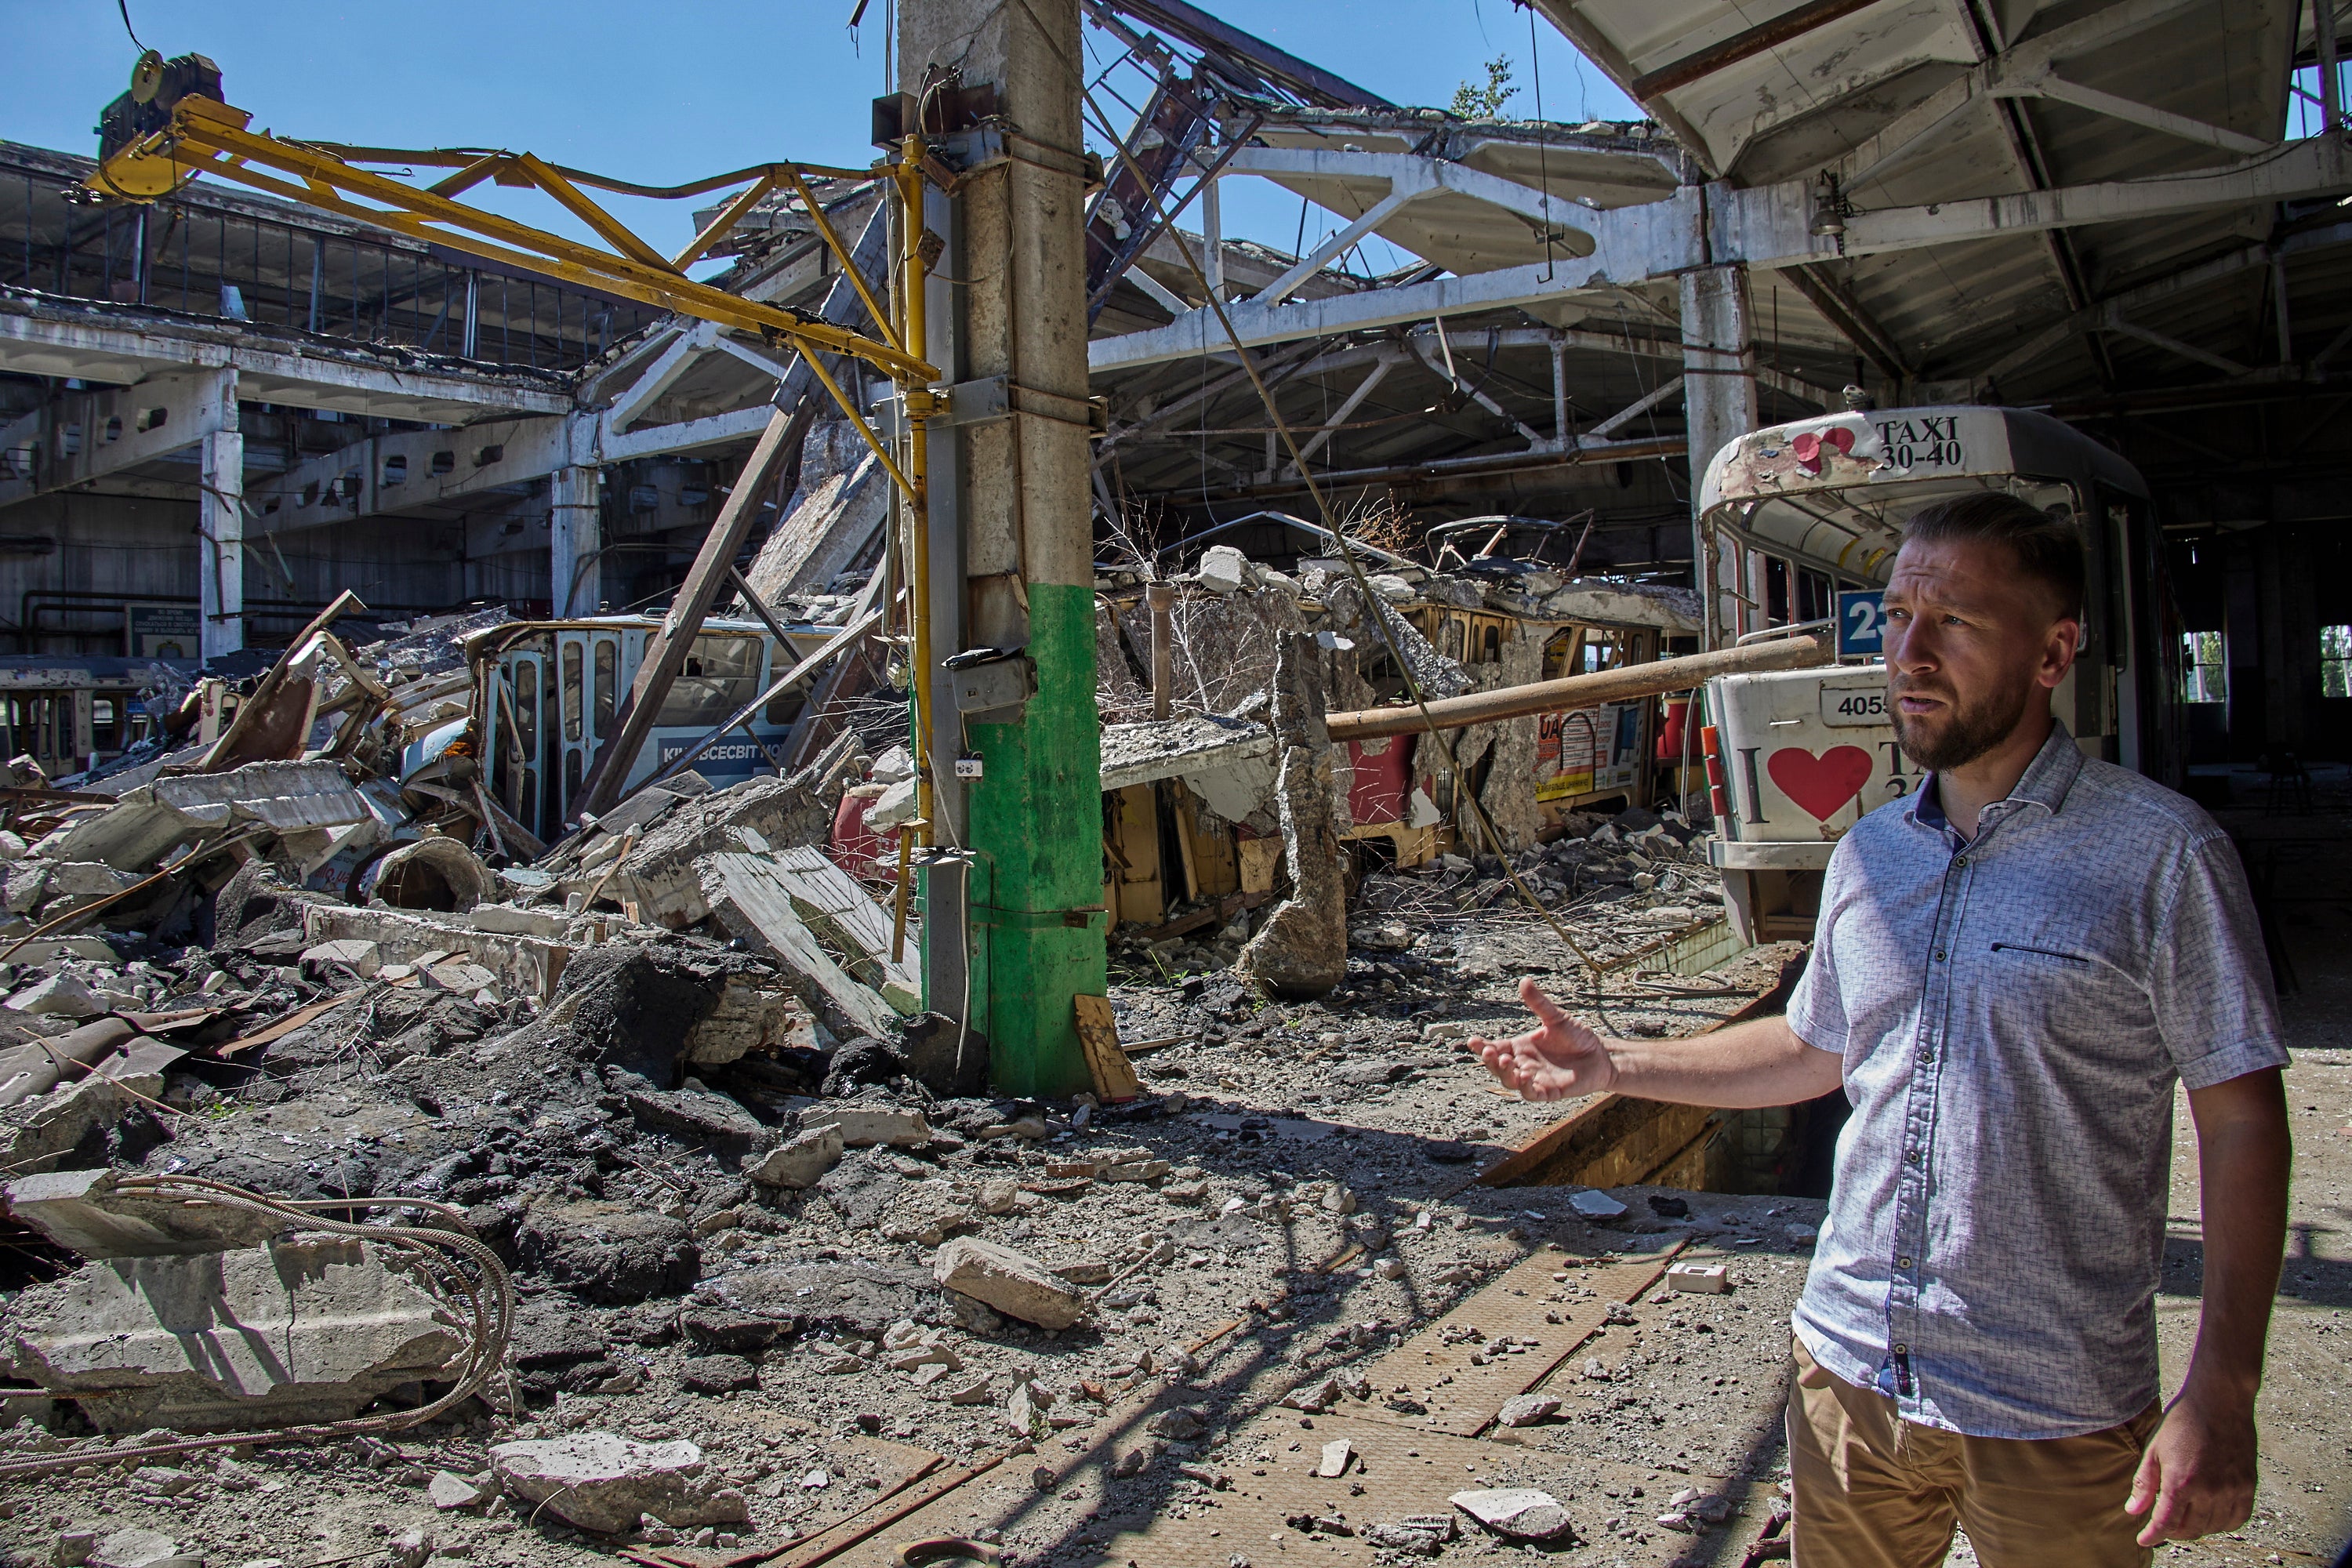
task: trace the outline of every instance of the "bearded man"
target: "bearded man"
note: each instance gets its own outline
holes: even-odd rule
[[[1914,794],[1870,812],[1837,844],[1825,876],[1813,952],[1786,1015],[1681,1041],[1605,1039],[1523,984],[1540,1027],[1510,1040],[1470,1042],[1497,1079],[1533,1100],[1612,1090],[1650,1100],[1735,1108],[1793,1105],[1843,1087],[1853,1109],[1838,1142],[1829,1215],[1795,1318],[1788,1418],[1797,1568],[1927,1568],[1942,1563],[1958,1524],[1987,1567],[2147,1565],[2156,1543],[2231,1530],[2249,1518],[2256,1480],[2254,1404],[2283,1247],[2290,1144],[2280,1069],[2285,1061],[2263,945],[2233,846],[2200,808],[2142,776],[2084,756],[2050,706],[2081,645],[2084,570],[2075,527],[2006,494],[1986,492],[1926,508],[1909,520],[1885,596],[1889,704],[1900,745],[1927,774]],[[2185,1376],[2168,1406],[2160,1403],[2154,1305],[2165,1238],[2175,1082],[2185,1085],[2200,1149],[2204,1266],[2200,1327]]]

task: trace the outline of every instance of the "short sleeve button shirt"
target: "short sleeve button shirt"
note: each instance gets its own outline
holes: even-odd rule
[[[1833,1197],[1794,1327],[1809,1352],[1832,1373],[1895,1396],[1902,1417],[1973,1436],[2047,1439],[2126,1422],[2157,1396],[2154,1304],[2162,1252],[2175,1081],[2195,1089],[2285,1063],[2264,950],[2234,846],[2197,805],[2136,773],[2084,757],[2061,724],[2008,797],[1985,808],[1974,841],[1963,841],[1943,816],[1933,784],[1869,814],[1837,845],[1826,877],[1812,960],[1790,1001],[1789,1023],[1806,1044],[1840,1054],[1852,1115],[1838,1142]]]

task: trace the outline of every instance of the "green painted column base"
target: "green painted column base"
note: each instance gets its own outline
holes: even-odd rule
[[[989,1036],[995,1086],[1005,1095],[1064,1098],[1092,1084],[1076,1027],[1074,997],[1106,994],[1108,914],[1101,910],[1103,883],[1099,721],[1096,707],[1096,611],[1092,585],[1031,584],[1029,657],[1035,661],[1038,689],[1017,723],[973,725],[970,731],[984,771],[969,791],[971,837],[979,860],[973,874],[973,1026]]]

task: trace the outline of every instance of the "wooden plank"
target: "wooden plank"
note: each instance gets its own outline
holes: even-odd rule
[[[1398,1347],[1360,1370],[1378,1390],[1409,1384],[1426,1413],[1395,1412],[1375,1405],[1364,1416],[1463,1436],[1473,1436],[1493,1423],[1504,1402],[1540,1384],[1605,1325],[1610,1309],[1636,1300],[1655,1283],[1682,1242],[1661,1252],[1631,1258],[1576,1276],[1594,1294],[1570,1307],[1552,1302],[1559,1292],[1550,1277],[1570,1261],[1564,1254],[1541,1249],[1498,1277]],[[1483,1343],[1506,1335],[1534,1349],[1475,1360]]]
[[[1077,1028],[1098,1098],[1110,1104],[1140,1098],[1141,1087],[1131,1063],[1118,1044],[1115,1016],[1107,997],[1079,995],[1074,998]]]
[[[1173,781],[1178,793],[1177,815],[1180,833],[1185,844],[1187,877],[1192,881],[1194,897],[1223,897],[1239,890],[1240,884],[1234,837],[1228,824],[1203,810],[1202,802],[1179,781]]]
[[[749,853],[720,853],[706,858],[705,894],[714,912],[735,935],[761,944],[805,981],[816,994],[803,998],[835,1016],[827,1020],[829,1028],[846,1025],[859,1035],[887,1036],[894,1013],[881,996],[836,964],[796,911],[790,889],[778,879],[775,867],[765,858]]]
[[[1106,1414],[1094,1440],[1074,1454],[1055,1444],[1025,1455],[988,1480],[935,1489],[929,1502],[830,1559],[841,1568],[894,1568],[900,1542],[1018,1527],[1034,1515],[1040,1495],[1073,1493],[1090,1527],[1084,1537],[1059,1539],[1054,1559],[1081,1568],[1202,1568],[1244,1560],[1291,1568],[1360,1568],[1373,1561],[1412,1561],[1370,1551],[1362,1539],[1305,1534],[1287,1526],[1294,1514],[1329,1514],[1335,1503],[1358,1525],[1423,1514],[1456,1514],[1448,1499],[1479,1477],[1528,1462],[1523,1449],[1374,1420],[1351,1399],[1301,1431],[1297,1411],[1269,1408],[1239,1423],[1229,1443],[1189,1462],[1230,1479],[1230,1489],[1217,1490],[1185,1479],[1120,1481],[1108,1473],[1120,1453],[1149,1442],[1142,1426],[1150,1406],[1126,1400]],[[1664,1500],[1655,1468],[1579,1455],[1571,1477],[1544,1482],[1591,1536],[1599,1520],[1623,1508],[1617,1500],[1638,1487]],[[1652,1530],[1648,1541],[1607,1537],[1608,1555],[1576,1559],[1651,1568],[1691,1562],[1692,1536]],[[1347,1439],[1356,1458],[1348,1479],[1333,1482],[1314,1476],[1324,1441]],[[1477,1528],[1462,1520],[1468,1535],[1443,1555],[1448,1562],[1480,1551]],[[1748,1507],[1760,1513],[1769,1498],[1759,1491]],[[1349,1489],[1360,1478],[1368,1496],[1351,1499]],[[1050,1472],[1044,1484],[1030,1479],[1032,1466]],[[802,1559],[784,1559],[775,1568],[801,1568]],[[1714,1489],[1709,1478],[1694,1476],[1692,1483]]]

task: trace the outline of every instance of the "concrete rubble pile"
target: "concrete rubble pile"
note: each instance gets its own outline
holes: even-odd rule
[[[1135,1100],[994,1098],[982,1043],[920,1008],[913,931],[837,861],[845,808],[880,832],[911,810],[911,763],[844,734],[795,774],[718,788],[689,770],[642,789],[554,847],[532,853],[457,767],[416,768],[415,746],[467,712],[462,642],[501,614],[422,624],[354,648],[321,631],[242,691],[244,708],[100,779],[20,782],[5,801],[7,926],[0,929],[0,1202],[31,1263],[0,1297],[0,1459],[208,1434],[250,1434],[261,1447],[191,1453],[47,1484],[127,1488],[142,1508],[242,1510],[276,1464],[334,1472],[348,1496],[422,1518],[385,1547],[401,1563],[512,1530],[724,1550],[815,1526],[874,1491],[908,1443],[977,1456],[1146,1432],[1115,1456],[1121,1479],[1228,1477],[1210,1363],[1223,1352],[1270,1357],[1303,1409],[1342,1413],[1374,1392],[1351,1371],[1501,1267],[1471,1247],[1488,1223],[1428,1194],[1474,1160],[1496,1117],[1464,1119],[1454,1013],[1501,983],[1532,928],[1490,854],[1364,869],[1347,856],[1349,753],[1329,742],[1323,714],[1379,700],[1360,654],[1393,603],[1311,570],[1296,584],[1244,562],[1223,592],[1205,562],[1197,590],[1232,645],[1207,707],[1106,726],[1105,789],[1179,777],[1207,807],[1284,849],[1265,895],[1207,906],[1180,934],[1116,933],[1111,1004],[1147,1083]],[[467,1334],[399,1252],[368,1237],[155,1199],[141,1180],[210,1180],[372,1223],[463,1226],[511,1271],[519,1304],[503,1380],[415,1431],[268,1462],[270,1433],[418,1408],[447,1389]],[[1513,847],[1509,861],[1538,900],[1605,952],[1669,934],[1714,913],[1695,829],[1673,814],[1571,815]],[[138,1542],[67,1531],[53,1557],[197,1563],[166,1511]],[[1433,695],[1471,690],[1493,673],[1455,664],[1395,616],[1390,634]],[[1421,1556],[1466,1538],[1443,1515],[1382,1527]],[[1329,1140],[1340,1109],[1395,1128]],[[1591,1250],[1620,1224],[1566,1212]],[[1345,1290],[1380,1294],[1330,1321]]]
[[[1288,574],[1215,544],[1175,579],[1170,626],[1172,717],[1150,720],[1153,626],[1137,571],[1097,580],[1104,790],[1180,780],[1201,818],[1277,848],[1278,889],[1168,908],[1163,918],[1115,928],[1113,949],[1143,968],[1202,977],[1218,994],[1318,995],[1396,987],[1398,956],[1445,947],[1444,929],[1464,918],[1541,905],[1588,952],[1615,960],[1721,918],[1722,891],[1706,854],[1706,820],[1674,809],[1543,810],[1536,788],[1538,720],[1479,723],[1450,732],[1451,767],[1438,739],[1404,737],[1336,747],[1321,733],[1322,712],[1368,709],[1407,693],[1394,668],[1400,659],[1426,700],[1528,683],[1544,677],[1542,638],[1568,620],[1674,635],[1693,627],[1696,597],[1683,589],[1572,577],[1517,560],[1481,558],[1446,574],[1380,553],[1367,564],[1369,601],[1344,561],[1307,555]],[[1250,958],[1271,924],[1297,928],[1301,905],[1328,912],[1343,899],[1318,887],[1299,898],[1302,838],[1322,836],[1304,858],[1317,885],[1328,867],[1334,889],[1348,863],[1338,844],[1388,828],[1449,832],[1453,845],[1414,860],[1397,851],[1346,879],[1347,932],[1322,931],[1310,944],[1285,941],[1281,977]],[[1475,613],[1505,630],[1486,657],[1468,664],[1436,649],[1404,610],[1433,607]],[[1397,747],[1410,747],[1393,820],[1355,821],[1369,797],[1361,778]],[[1311,727],[1282,733],[1283,693],[1316,710]],[[1296,782],[1312,776],[1322,782],[1312,810]],[[1475,806],[1453,781],[1484,776]]]

